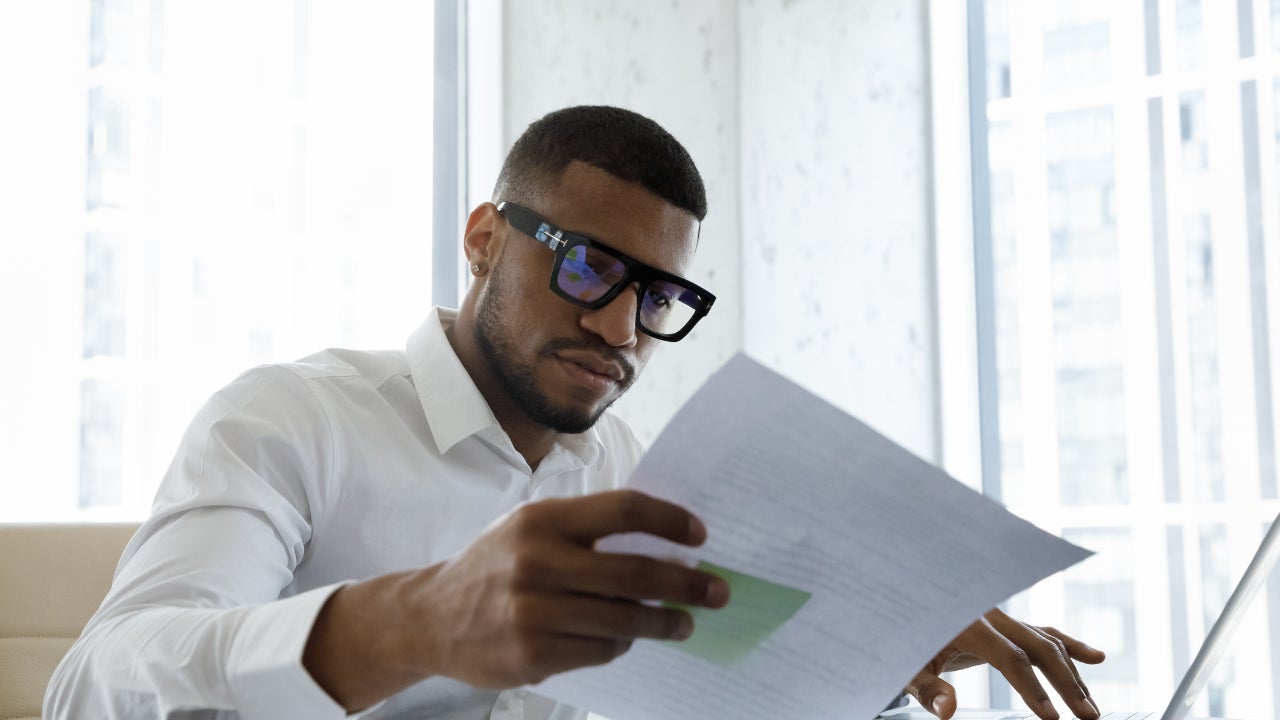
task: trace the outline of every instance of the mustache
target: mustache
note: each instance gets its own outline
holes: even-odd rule
[[[582,340],[575,340],[567,338],[559,338],[549,342],[542,348],[542,354],[550,355],[563,350],[576,350],[589,352],[596,355],[606,361],[615,363],[622,369],[624,377],[621,384],[625,387],[630,385],[634,380],[636,372],[635,366],[621,351],[604,344]]]

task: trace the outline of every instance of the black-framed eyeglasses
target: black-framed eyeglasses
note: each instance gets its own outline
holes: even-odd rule
[[[630,285],[636,284],[640,300],[637,304],[636,327],[647,335],[674,343],[686,336],[701,318],[708,314],[715,300],[712,293],[683,278],[645,264],[587,236],[562,230],[528,209],[509,202],[500,202],[496,207],[514,228],[555,252],[555,260],[551,274],[550,287],[560,297],[580,307],[598,309],[608,304]]]

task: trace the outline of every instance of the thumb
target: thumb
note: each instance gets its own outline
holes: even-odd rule
[[[939,677],[926,670],[922,670],[915,676],[910,684],[906,687],[906,691],[916,698],[918,702],[941,720],[948,720],[954,714],[957,705],[954,687]]]

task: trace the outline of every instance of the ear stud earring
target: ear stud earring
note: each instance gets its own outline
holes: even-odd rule
[[[478,264],[472,264],[471,268],[474,275],[479,276],[482,274],[481,266]]]

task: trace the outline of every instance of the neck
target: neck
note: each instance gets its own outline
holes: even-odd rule
[[[486,401],[494,415],[516,449],[524,458],[531,469],[535,470],[550,451],[557,439],[559,434],[553,430],[535,422],[508,396],[475,342],[473,334],[468,331],[474,320],[469,311],[468,304],[461,308],[456,323],[446,331],[446,336],[459,359]]]

